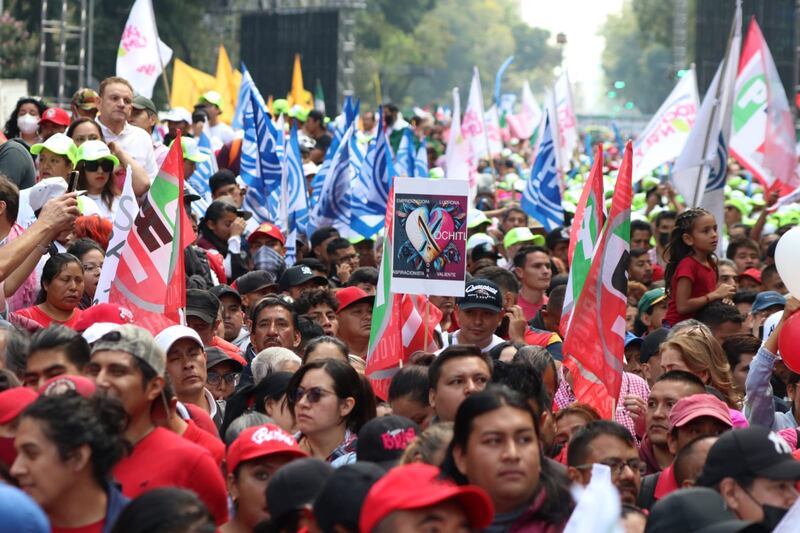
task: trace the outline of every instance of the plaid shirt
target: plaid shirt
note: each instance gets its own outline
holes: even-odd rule
[[[357,434],[353,433],[349,430],[346,430],[344,437],[340,445],[335,448],[327,458],[326,461],[332,464],[333,468],[356,462],[356,458]],[[299,443],[305,436],[299,431],[295,436],[296,441]]]
[[[648,384],[644,379],[634,374],[623,372],[620,393],[620,398],[627,396],[638,396],[647,401],[650,391]],[[572,389],[563,375],[563,368],[559,370],[562,374],[559,387],[555,395],[554,402],[558,409],[562,409],[577,401]],[[623,402],[617,402],[614,420],[628,429],[638,444],[639,440],[636,434],[634,423]]]

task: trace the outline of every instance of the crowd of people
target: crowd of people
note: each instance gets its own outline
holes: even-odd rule
[[[286,266],[287,236],[272,222],[254,223],[242,206],[247,189],[239,177],[242,136],[220,121],[220,95],[206,92],[193,111],[177,108],[160,117],[154,102],[137,94],[125,79],[114,77],[75,93],[69,111],[23,97],[5,124],[0,160],[0,530],[85,533],[298,531],[321,532],[502,531],[551,533],[565,530],[599,464],[608,471],[621,510],[617,526],[630,533],[671,531],[771,531],[797,501],[800,476],[800,375],[783,363],[777,345],[784,324],[800,307],[782,282],[774,261],[777,241],[793,222],[778,224],[767,212],[777,195],[747,204],[729,190],[724,221],[702,209],[685,207],[666,181],[649,178],[637,184],[630,238],[623,382],[612,420],[604,420],[592,406],[577,399],[563,359],[561,317],[568,283],[571,212],[562,226],[547,231],[519,206],[521,176],[529,174],[531,145],[515,138],[491,161],[482,161],[476,204],[468,216],[467,286],[463,297],[428,297],[443,317],[433,330],[436,350],[415,352],[393,376],[385,398],[377,396],[365,372],[383,239],[347,239],[331,226],[297,240],[297,262]],[[209,180],[212,200],[202,217],[194,219],[196,241],[184,250],[186,285],[185,321],[152,334],[138,325],[134,310],[96,301],[97,288],[126,178],[141,203],[179,130],[186,177],[205,159],[195,140],[202,129],[213,139],[219,170]],[[440,175],[448,121],[422,111],[407,119],[390,103],[380,115],[368,110],[359,119],[359,143],[374,141],[379,120],[395,151],[406,129],[427,142],[431,176]],[[296,111],[275,100],[272,110],[300,128],[304,171],[310,185],[333,140],[327,118],[318,111]],[[579,189],[585,178],[585,158],[578,158],[568,186]],[[605,170],[612,174],[619,160],[613,149],[606,153]],[[71,173],[77,172],[77,192],[66,192]],[[187,208],[198,198],[185,194]]]

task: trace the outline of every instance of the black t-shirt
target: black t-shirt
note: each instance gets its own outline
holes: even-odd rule
[[[12,139],[0,146],[0,173],[3,174],[21,190],[31,187],[35,184],[36,172],[33,159],[26,144],[22,141],[18,139]]]

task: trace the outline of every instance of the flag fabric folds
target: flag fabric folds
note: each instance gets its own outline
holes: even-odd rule
[[[573,103],[571,88],[568,77],[568,73],[565,70],[556,81],[553,94],[555,101],[555,111],[558,125],[559,137],[556,142],[559,153],[558,159],[561,169],[569,169],[569,164],[578,143],[578,134],[577,123]]]
[[[371,238],[384,227],[385,215],[390,191],[395,173],[391,158],[391,150],[383,128],[383,121],[379,119],[377,136],[369,143],[359,174],[353,184],[351,212],[351,225],[353,230],[365,238]],[[379,116],[382,116],[382,110],[379,110]]]
[[[475,196],[477,164],[474,160],[474,154],[470,142],[463,136],[461,125],[461,106],[459,88],[453,88],[453,107],[450,134],[445,154],[446,178],[470,180],[470,198]]]
[[[297,135],[297,130],[293,126],[285,147],[285,162],[282,175],[281,186],[281,218],[279,225],[286,236],[286,251],[285,258],[287,267],[293,265],[297,258],[296,242],[299,236],[306,234],[309,216],[308,203],[308,197],[302,161]]]
[[[527,213],[541,223],[546,231],[550,231],[564,224],[564,212],[561,203],[561,195],[556,156],[553,127],[548,110],[545,115],[542,135],[528,181],[522,195],[521,206]]]
[[[415,161],[415,156],[413,136],[410,128],[404,128],[394,161],[394,167],[399,176],[414,177]]]
[[[311,224],[314,229],[326,226],[334,226],[343,236],[350,237],[353,233],[350,225],[351,207],[351,184],[354,180],[358,168],[353,163],[353,152],[355,126],[353,122],[345,132],[331,161],[329,170],[320,188],[319,200],[314,204],[311,214]]]
[[[133,5],[123,31],[117,54],[116,65],[116,75],[127,79],[131,84],[136,92],[148,98],[152,98],[153,87],[162,72],[162,68],[168,64],[172,57],[172,50],[159,38],[151,0],[136,0]]]
[[[508,115],[506,119],[512,136],[521,139],[531,139],[535,132],[537,127],[541,121],[542,111],[534,97],[528,81],[523,82],[521,101],[521,108],[519,113],[514,115]]]
[[[215,77],[200,70],[194,68],[179,59],[175,59],[173,66],[173,75],[170,96],[170,105],[172,108],[177,107],[182,107],[186,109],[193,109],[202,94],[217,87],[217,81]]]
[[[192,212],[197,215],[198,219],[203,217],[208,206],[213,201],[209,184],[209,180],[212,175],[218,171],[218,167],[211,140],[204,129],[197,140],[198,151],[209,158],[204,162],[196,164],[195,172],[191,176],[186,179],[186,187],[188,191],[201,197],[191,204]]]
[[[267,222],[278,223],[280,199],[278,195],[283,172],[284,144],[282,129],[274,125],[255,87],[250,90],[250,98],[243,116],[245,134],[242,143],[240,174],[248,186],[243,207],[252,212],[258,223]]]
[[[249,104],[250,94],[255,86],[254,82],[244,63],[241,64],[241,81],[239,86],[237,102],[231,125],[234,129],[244,129],[244,113]],[[263,104],[263,99],[256,88],[256,92]],[[266,104],[262,105],[266,108]]]
[[[290,107],[294,106],[298,106],[304,109],[312,109],[314,101],[312,94],[304,88],[301,63],[300,54],[295,54],[292,77],[291,91],[287,96],[287,100]]]
[[[215,91],[220,94],[222,101],[222,113],[219,119],[227,124],[231,123],[234,117],[236,100],[238,95],[241,76],[237,76],[238,72],[233,69],[225,47],[221,45],[219,48],[215,80],[216,79]]]
[[[93,304],[102,303],[108,303],[108,297],[112,282],[115,278],[121,250],[125,245],[132,226],[130,222],[136,218],[139,208],[132,186],[131,167],[128,165],[122,192],[118,204],[118,208],[113,221],[113,227],[106,251],[105,257],[96,288]]]
[[[578,402],[590,404],[604,419],[612,419],[621,388],[626,324],[627,290],[627,271],[630,247],[630,211],[632,195],[632,146],[628,141],[617,178],[611,208],[592,259],[590,268],[575,306],[563,343],[564,363],[573,379],[573,389]]]

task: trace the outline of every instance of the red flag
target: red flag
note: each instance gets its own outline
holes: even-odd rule
[[[121,252],[117,272],[109,293],[109,302],[116,303],[132,310],[137,318],[137,324],[155,335],[167,327],[181,322],[181,311],[185,306],[185,273],[183,252],[187,239],[191,242],[191,228],[183,204],[183,155],[179,135],[170,149],[158,174],[152,184],[135,220],[134,225]]]
[[[630,212],[632,193],[632,145],[628,141],[618,175],[610,212],[595,250],[590,269],[574,309],[572,320],[563,344],[564,364],[573,376],[573,388],[578,402],[590,404],[605,419],[612,419],[621,386],[622,376],[627,295],[627,267],[630,245]]]

